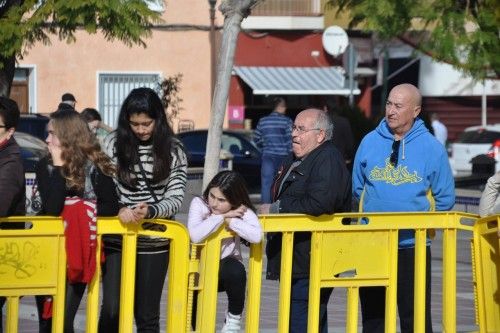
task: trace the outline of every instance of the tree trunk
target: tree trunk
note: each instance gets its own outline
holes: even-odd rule
[[[14,55],[7,58],[0,56],[0,96],[9,97],[14,75],[15,69],[15,57]]]
[[[204,168],[203,187],[203,191],[210,181],[218,172],[222,130],[228,96],[236,46],[238,35],[241,29],[241,21],[250,14],[250,9],[261,0],[227,0],[222,2],[219,8],[224,16],[223,37],[218,62],[216,84],[212,104],[210,123],[209,125]]]

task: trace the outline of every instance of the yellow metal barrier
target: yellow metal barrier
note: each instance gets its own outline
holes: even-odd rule
[[[384,286],[386,290],[386,332],[396,332],[396,288],[398,231],[404,229],[415,229],[416,246],[415,275],[415,332],[424,332],[425,312],[425,251],[427,235],[434,229],[442,232],[443,250],[443,306],[442,329],[446,332],[456,332],[456,297],[457,231],[472,232],[477,216],[463,213],[428,213],[340,214],[316,217],[301,215],[266,215],[260,217],[265,232],[279,232],[283,233],[280,289],[279,293],[278,332],[288,332],[293,246],[295,232],[311,232],[311,276],[308,332],[317,332],[320,288],[334,287],[347,288],[346,332],[356,332],[358,326],[359,286]],[[190,332],[190,305],[193,299],[188,296],[188,277],[190,272],[190,291],[198,289],[197,328],[202,332],[215,332],[216,318],[217,288],[221,240],[234,235],[222,228],[200,245],[200,259],[189,260],[189,238],[186,228],[177,222],[162,220],[147,221],[165,226],[165,231],[146,231],[139,225],[123,225],[115,218],[100,218],[98,224],[99,246],[96,258],[100,258],[100,237],[104,234],[117,234],[123,236],[122,277],[120,299],[120,332],[131,332],[133,328],[133,310],[136,246],[138,235],[160,236],[171,240],[168,276],[167,332]],[[19,295],[54,295],[53,333],[62,331],[66,269],[65,264],[63,228],[60,219],[45,217],[14,217],[0,220],[11,222],[30,221],[32,228],[24,230],[0,230],[0,295],[8,296],[7,332],[17,332]],[[479,220],[474,229],[474,254],[479,332],[500,332],[499,284],[500,266],[497,233],[499,216]],[[251,244],[249,260],[245,332],[258,332],[263,265],[263,243]],[[100,266],[89,288],[87,307],[87,332],[96,332],[99,308],[99,286]],[[194,287],[194,274],[199,274],[198,286]],[[350,223],[365,218],[369,224]]]
[[[206,239],[204,243],[197,244],[193,244],[192,252],[190,278],[189,303],[191,307],[193,291],[198,291],[197,313],[196,320],[196,332],[214,332],[216,327],[216,315],[218,288],[218,278],[221,250],[221,241],[226,238],[233,237],[233,233],[228,231],[222,226],[218,232],[212,234]],[[248,273],[248,278],[246,316],[246,332],[258,332],[261,287],[263,242],[250,245],[250,256]],[[190,309],[186,331],[192,331],[190,323],[191,322]],[[197,286],[195,286],[195,275],[197,275],[198,281]]]
[[[282,247],[281,276],[279,297],[278,332],[288,332],[293,246],[294,232],[307,231],[312,232],[311,247],[311,261],[310,298],[308,322],[308,332],[317,332],[319,317],[317,309],[319,310],[320,288],[331,287],[343,287],[348,289],[346,332],[357,332],[358,322],[358,291],[360,286],[386,286],[386,332],[396,332],[396,293],[398,231],[404,229],[415,229],[416,246],[415,255],[415,305],[415,332],[425,332],[425,253],[427,233],[437,229],[443,231],[443,318],[443,331],[456,333],[456,247],[458,230],[472,231],[472,222],[478,218],[474,214],[452,213],[395,213],[373,214],[337,214],[330,216],[312,217],[301,215],[268,215],[261,218],[265,232],[283,232]],[[251,319],[247,318],[247,332],[257,332],[258,315]],[[369,224],[349,224],[349,220],[358,220],[365,217]],[[247,309],[254,310],[249,303]],[[463,223],[468,219],[469,225]],[[248,323],[248,319],[256,321]],[[352,273],[345,277],[346,272]]]
[[[120,315],[119,328],[120,332],[133,332],[133,319],[136,253],[137,236],[142,235],[156,236],[170,239],[168,278],[167,309],[166,319],[168,332],[183,332],[186,326],[187,301],[189,258],[189,237],[186,228],[178,222],[158,219],[144,221],[164,226],[165,231],[158,231],[144,230],[140,225],[132,224],[122,225],[117,218],[99,218],[98,225],[99,244],[97,258],[100,258],[101,244],[101,236],[107,234],[117,234],[123,236],[121,285],[120,296]],[[94,278],[89,287],[87,306],[87,332],[97,332],[98,318],[99,285],[100,267],[97,268]]]
[[[66,263],[64,233],[63,225],[60,218],[48,217],[11,217],[9,218],[0,218],[2,225],[0,232],[0,296],[7,296],[7,313],[6,332],[18,332],[19,297],[33,295],[53,295],[53,323],[52,332],[63,332],[66,271]],[[25,222],[27,229],[10,229],[7,224],[18,223]]]
[[[477,313],[477,321],[481,333],[486,332],[500,332],[500,239],[498,233],[499,227],[500,215],[479,219],[474,226],[473,253],[473,258],[475,285]]]

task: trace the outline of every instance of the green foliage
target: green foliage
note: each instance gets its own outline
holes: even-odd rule
[[[152,24],[161,22],[160,13],[150,10],[144,0],[36,0],[14,1],[6,1],[0,11],[0,56],[7,58],[13,56],[19,56],[35,43],[40,41],[46,44],[50,44],[50,36],[55,35],[60,39],[69,42],[75,42],[75,32],[82,29],[89,33],[95,33],[100,30],[108,41],[118,40],[129,46],[136,44],[145,46],[143,38],[150,36],[150,28]]]
[[[429,54],[437,60],[450,63],[456,68],[479,80],[491,77],[500,78],[500,0],[494,0],[388,0],[328,0],[326,4],[329,8],[338,8],[338,13],[348,13],[351,19],[349,27],[375,32],[380,39],[386,40],[396,37],[409,37],[420,50]]]

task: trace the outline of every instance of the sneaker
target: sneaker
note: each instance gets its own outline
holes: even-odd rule
[[[241,324],[241,315],[234,315],[228,312],[226,316],[225,323],[221,331],[221,333],[238,333],[240,332]]]

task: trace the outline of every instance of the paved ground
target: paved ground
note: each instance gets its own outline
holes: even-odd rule
[[[466,233],[459,233],[457,248],[458,252],[457,275],[457,332],[469,332],[477,329],[475,322],[474,297],[473,295],[469,239],[470,235]],[[442,308],[442,244],[439,232],[432,244],[432,307],[434,332],[441,332]],[[269,281],[263,278],[260,321],[260,332],[266,333],[271,332],[276,332],[277,324],[277,315],[278,283],[274,281]],[[345,312],[346,294],[345,289],[337,288],[330,300],[328,312],[330,332],[345,332]],[[19,332],[37,332],[37,315],[32,296],[21,300]],[[226,308],[225,294],[220,293],[219,297],[217,322],[220,329],[224,316],[224,312]],[[85,322],[84,301],[75,321],[76,332],[84,332]],[[473,199],[471,203],[456,205],[455,210],[477,212],[477,207]],[[476,191],[457,191],[457,195],[476,199],[480,193]],[[165,324],[164,315],[160,323],[164,332]],[[177,217],[181,221],[185,221],[186,217],[184,214]],[[164,313],[165,301],[162,301],[162,313]]]

